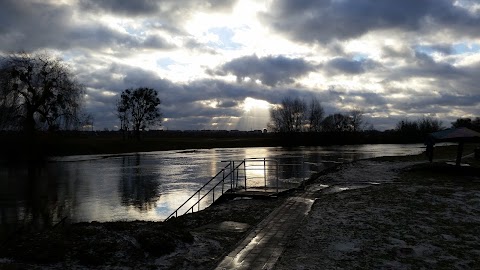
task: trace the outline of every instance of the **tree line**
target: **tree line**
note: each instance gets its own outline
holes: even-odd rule
[[[336,113],[326,116],[323,108],[320,102],[317,98],[312,98],[309,102],[299,98],[285,97],[280,104],[270,109],[270,121],[268,125],[269,129],[274,132],[284,133],[307,132],[358,132],[373,127],[368,125],[364,118],[364,114],[361,110],[355,109],[345,113]]]

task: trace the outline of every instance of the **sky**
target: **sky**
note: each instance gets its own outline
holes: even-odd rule
[[[0,55],[7,55],[15,51],[48,52],[63,59],[73,71],[77,80],[85,86],[85,111],[93,115],[95,129],[117,130],[119,123],[114,109],[120,92],[128,88],[149,87],[158,90],[164,120],[161,128],[171,130],[223,129],[230,130],[252,130],[265,128],[269,119],[269,109],[286,97],[319,100],[327,113],[344,113],[354,109],[363,110],[366,120],[379,130],[392,129],[399,120],[432,117],[442,120],[447,128],[456,118],[480,116],[480,0],[298,0],[201,0],[0,0]]]

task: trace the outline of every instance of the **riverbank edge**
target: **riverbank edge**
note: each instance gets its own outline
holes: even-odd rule
[[[2,151],[0,155],[0,161],[16,162],[21,161],[40,161],[53,156],[112,154],[176,150],[251,147],[290,147],[313,146],[349,145],[368,144],[390,144],[423,143],[423,138],[400,137],[393,134],[387,134],[367,132],[351,133],[326,132],[322,133],[296,133],[290,134],[245,132],[241,133],[229,132],[224,133],[220,132],[193,133],[185,132],[159,132],[150,134],[139,140],[124,138],[117,132],[61,133],[39,133],[31,138],[20,132],[5,133],[0,133],[0,147]]]

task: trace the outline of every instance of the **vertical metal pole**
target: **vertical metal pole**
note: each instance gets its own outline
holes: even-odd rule
[[[306,185],[305,180],[306,182],[305,175],[306,177],[305,171],[305,167],[304,156],[302,156],[302,166],[301,164],[302,168],[301,172],[302,174],[302,186],[305,191],[305,183]]]
[[[245,188],[244,186],[245,190],[247,190],[247,180],[246,165],[246,159],[244,159],[244,174]]]
[[[234,183],[235,167],[235,163],[236,162],[232,161],[232,169],[230,179],[232,180],[230,181],[231,187],[231,191],[233,191],[233,185],[234,187],[233,181]]]
[[[266,171],[266,158],[263,159],[264,173],[264,187],[266,190],[267,186],[267,180],[266,176],[267,178]]]
[[[237,169],[237,173],[236,177],[235,188],[239,187],[238,186],[239,174],[239,169]],[[241,164],[241,162],[239,167],[240,169]]]
[[[223,188],[225,176],[225,171],[223,168],[222,173],[222,193],[223,195],[223,190],[224,186]]]
[[[201,204],[200,199],[200,190],[198,193],[198,211],[200,211],[200,202]]]
[[[279,168],[278,161],[276,161],[276,184],[277,194],[279,191]]]

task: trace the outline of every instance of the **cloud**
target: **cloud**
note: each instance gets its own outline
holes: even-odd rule
[[[480,16],[476,13],[472,13],[466,8],[454,4],[454,1],[446,0],[384,0],[380,1],[370,0],[310,0],[300,1],[279,0],[273,1],[269,12],[261,14],[262,20],[278,31],[285,34],[294,39],[311,43],[328,43],[335,40],[347,40],[359,37],[371,31],[382,30],[421,31],[451,30],[472,37],[476,36],[476,27],[480,22]]]
[[[373,69],[380,65],[374,61],[369,59],[353,60],[348,59],[339,57],[329,60],[326,65],[327,69],[329,69],[331,73],[343,74],[347,73],[348,74],[359,74],[364,73],[371,69]]]
[[[76,48],[80,48],[92,50],[107,49],[118,51],[119,50],[124,50],[128,51],[134,47],[136,50],[144,48],[171,49],[175,46],[167,41],[163,37],[151,34],[143,36],[124,32],[106,25],[101,22],[88,20],[89,15],[84,13],[85,20],[77,20],[77,15],[73,6],[65,4],[57,4],[36,2],[14,1],[7,0],[2,2],[2,9],[0,9],[0,41],[0,50],[7,51],[12,51],[25,50],[30,51],[46,49],[55,49],[64,50]]]
[[[127,0],[80,0],[79,4],[82,9],[90,11],[99,11],[115,13],[123,15],[131,15],[135,16],[140,15],[149,15],[153,14],[157,12],[159,8],[159,1],[149,0],[137,0],[133,1]]]
[[[234,74],[239,82],[249,78],[254,81],[259,79],[263,85],[274,86],[281,84],[289,84],[294,82],[296,78],[303,76],[316,69],[315,65],[302,59],[294,59],[281,56],[269,56],[260,58],[255,55],[251,56],[246,56],[231,60],[218,68],[214,73],[218,75]]]
[[[236,0],[207,0],[203,1],[189,0],[165,0],[161,1],[151,0],[137,0],[133,1],[127,0],[80,0],[79,4],[82,9],[89,12],[93,12],[97,13],[106,12],[118,15],[127,16],[139,16],[143,15],[152,16],[162,16],[170,20],[180,20],[190,13],[197,11],[209,11],[230,10],[236,2]]]

